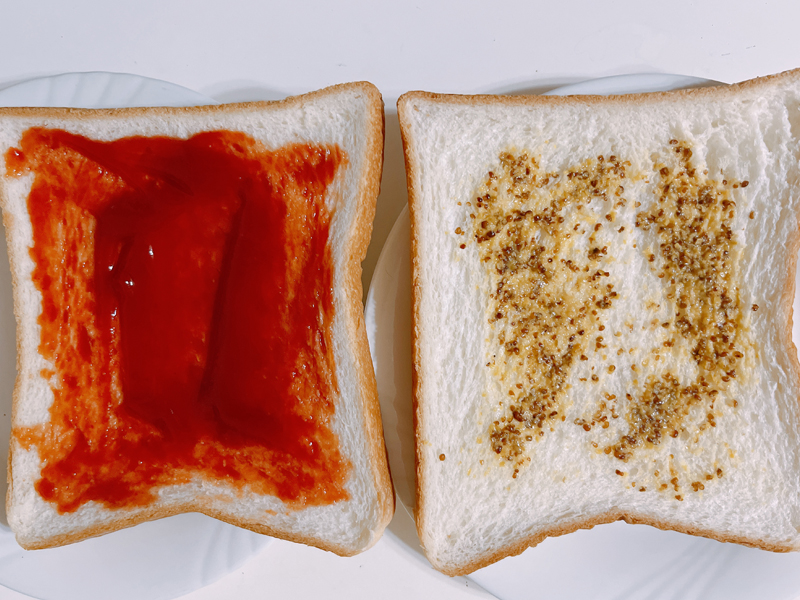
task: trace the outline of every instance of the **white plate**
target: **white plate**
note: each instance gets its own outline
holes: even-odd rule
[[[723,599],[728,600],[758,598],[783,599],[796,598],[800,592],[800,554],[772,553],[640,525],[634,526],[618,522],[547,540],[516,557],[506,559],[471,574],[468,578],[504,600],[527,600],[531,598],[655,600]],[[411,356],[410,227],[407,207],[400,215],[384,247],[375,269],[366,304],[366,321],[378,385],[390,464],[400,507],[388,529],[408,550],[423,560],[412,518],[414,502],[414,456],[411,393]],[[708,85],[706,80],[672,75],[636,75],[600,79],[560,88],[549,93],[556,95],[583,94],[609,94],[667,90]],[[797,322],[793,333],[796,345],[800,339]],[[800,303],[795,298],[795,314],[800,314]]]
[[[271,539],[198,514],[187,514],[151,522],[72,545],[48,550],[24,551],[16,543],[7,525],[4,502],[0,502],[0,584],[33,597],[48,600],[82,600],[131,599],[165,600],[183,595],[213,582],[237,568],[267,545]],[[0,91],[0,106],[59,106],[92,108],[142,106],[171,106],[213,104],[213,100],[176,85],[132,75],[107,73],[76,73],[28,81]],[[15,326],[12,307],[12,291],[6,246],[3,242],[0,254],[0,412],[0,466],[7,463],[12,390],[15,376]],[[6,483],[2,477],[0,500],[5,499]]]
[[[186,88],[164,81],[129,74],[101,72],[88,72],[86,73],[68,73],[25,81],[0,90],[0,106],[6,107],[21,106],[48,107],[104,108],[167,106],[182,106],[216,104],[214,100]]]

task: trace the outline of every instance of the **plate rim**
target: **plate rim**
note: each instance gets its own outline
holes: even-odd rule
[[[181,85],[157,78],[130,73],[99,70],[65,72],[33,77],[14,82],[0,89],[0,106],[9,108],[27,106],[18,104],[5,104],[2,96],[29,93],[35,86],[49,84],[62,85],[72,80],[79,82],[81,78],[88,79],[98,79],[102,77],[137,82],[141,85],[162,86],[168,89],[168,93],[185,94],[187,98],[186,102],[180,102],[181,106],[202,105],[215,105],[220,103],[210,97]],[[49,108],[75,108],[98,109],[153,107],[160,106],[157,104],[126,103],[123,107],[116,103],[104,104],[92,103],[92,106],[81,106],[73,103],[64,106],[40,105]]]
[[[539,95],[551,96],[586,95],[625,95],[647,93],[657,93],[681,89],[692,89],[701,87],[720,86],[728,85],[720,81],[695,76],[667,73],[646,72],[642,73],[622,74],[593,78],[560,86]],[[640,91],[611,91],[605,92],[591,91],[591,88],[603,86],[622,89],[630,87],[638,87]]]

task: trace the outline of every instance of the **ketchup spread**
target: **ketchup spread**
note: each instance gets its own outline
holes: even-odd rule
[[[28,205],[33,227],[34,282],[43,296],[39,352],[55,366],[44,373],[55,395],[48,424],[13,432],[25,447],[36,446],[44,465],[35,489],[64,514],[92,500],[114,508],[152,503],[160,486],[185,482],[197,476],[223,480],[235,486],[277,496],[294,508],[330,503],[349,497],[343,486],[351,465],[341,457],[337,438],[330,429],[337,389],[331,336],[333,266],[329,242],[330,212],[325,203],[326,190],[347,158],[339,146],[291,145],[272,151],[244,133],[225,131],[202,133],[185,140],[162,137],[133,137],[104,143],[59,130],[33,128],[5,155],[8,176],[34,175]]]

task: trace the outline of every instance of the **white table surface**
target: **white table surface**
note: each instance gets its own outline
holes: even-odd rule
[[[800,67],[800,1],[714,0],[544,2],[529,0],[490,3],[469,0],[433,2],[393,0],[270,2],[266,0],[193,1],[147,0],[120,2],[105,0],[46,0],[31,2],[0,2],[0,88],[34,77],[74,71],[127,72],[177,83],[223,102],[279,98],[346,81],[369,80],[383,92],[386,109],[385,168],[372,241],[364,266],[365,287],[391,225],[407,200],[396,105],[397,96],[411,89],[458,93],[499,93],[540,92],[581,80],[628,73],[674,73],[732,82]],[[212,585],[183,597],[187,600],[282,598],[386,599],[433,598],[440,600],[493,597],[484,592],[437,574],[390,537],[384,537],[373,549],[350,559],[277,540],[251,562]],[[0,600],[27,598],[0,586]]]

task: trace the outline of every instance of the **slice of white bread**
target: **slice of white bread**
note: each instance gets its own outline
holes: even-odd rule
[[[472,97],[410,92],[397,102],[405,151],[412,226],[414,378],[417,477],[416,518],[420,540],[433,566],[449,575],[464,574],[535,545],[545,538],[620,519],[776,551],[800,549],[800,367],[791,337],[797,251],[800,244],[800,70],[724,87],[616,97]]]
[[[53,362],[40,354],[42,293],[33,280],[32,225],[27,205],[34,174],[13,172],[6,160],[0,160],[0,193],[14,284],[14,304],[18,327],[18,376],[14,394],[13,427],[9,464],[8,519],[20,545],[29,549],[57,546],[181,512],[197,511],[254,531],[316,546],[346,556],[365,550],[378,540],[394,512],[394,496],[386,459],[376,388],[363,320],[361,266],[369,241],[382,168],[383,146],[383,104],[378,90],[369,83],[345,84],[278,102],[262,102],[208,107],[101,110],[41,109],[1,109],[0,114],[0,157],[17,148],[24,133],[34,127],[62,130],[98,141],[109,141],[136,136],[165,136],[184,140],[200,132],[229,131],[250,135],[257,147],[274,152],[293,144],[340,150],[343,158],[324,194],[324,207],[331,216],[327,245],[330,249],[332,314],[327,323],[334,374],[330,398],[305,398],[299,393],[300,402],[332,403],[323,424],[333,435],[334,451],[340,453],[344,491],[335,502],[304,502],[305,494],[315,490],[301,489],[300,497],[285,501],[272,493],[184,469],[171,484],[169,474],[160,479],[148,500],[113,506],[105,501],[86,501],[68,509],[43,499],[37,490],[43,466],[37,444],[25,439],[28,431],[49,431],[55,389],[63,386]],[[290,239],[301,249],[306,239]],[[91,253],[93,240],[85,243]],[[303,376],[294,379],[302,387]]]

